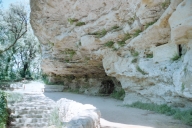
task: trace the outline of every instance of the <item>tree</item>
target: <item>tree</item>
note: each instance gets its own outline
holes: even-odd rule
[[[6,51],[8,50],[15,45],[18,41],[20,39],[26,34],[27,30],[27,14],[23,5],[17,5],[11,4],[9,11],[8,11],[5,13],[4,14],[1,10],[0,19],[0,39],[1,45],[3,45],[4,47],[1,46],[0,53],[1,54]]]
[[[29,11],[28,13],[23,5],[16,5],[12,4],[10,7],[9,11],[5,12],[6,11],[0,11],[0,79],[2,80],[6,80],[19,79],[28,77],[33,77],[33,74],[40,74],[40,67],[39,61],[40,63],[39,43],[37,39],[34,35],[31,27],[29,22],[27,22],[28,20],[27,16],[29,16]]]

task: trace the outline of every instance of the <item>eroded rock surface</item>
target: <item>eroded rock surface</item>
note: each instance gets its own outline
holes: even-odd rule
[[[61,81],[70,86],[77,86],[81,89],[86,84],[92,87],[100,87],[103,80],[109,79],[106,75],[116,78],[121,84],[126,93],[123,103],[130,104],[137,101],[146,102],[151,102],[161,104],[169,104],[178,107],[190,107],[192,104],[192,18],[192,0],[100,0],[31,0],[31,24],[36,35],[41,43],[42,53],[42,68],[44,73],[48,75],[50,81]],[[82,92],[90,91],[85,89]]]

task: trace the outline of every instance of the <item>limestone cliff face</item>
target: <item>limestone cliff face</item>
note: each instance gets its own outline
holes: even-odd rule
[[[152,102],[160,104],[166,103],[174,106],[185,107],[192,105],[192,7],[192,0],[101,0],[31,0],[31,23],[35,33],[41,43],[42,53],[42,69],[44,73],[48,75],[51,81],[64,81],[68,78],[72,79],[68,83],[73,83],[73,87],[80,83],[86,83],[87,80],[93,86],[101,86],[102,82],[110,76],[116,78],[120,83],[126,94],[124,102],[130,104],[137,101],[146,102]],[[99,90],[95,89],[96,93]]]

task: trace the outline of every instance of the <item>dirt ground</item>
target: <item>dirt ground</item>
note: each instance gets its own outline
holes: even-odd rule
[[[83,104],[91,104],[93,105],[100,110],[101,114],[101,128],[192,128],[189,126],[187,126],[183,124],[178,120],[174,120],[172,117],[163,115],[162,114],[158,114],[150,111],[133,108],[128,108],[124,106],[123,105],[123,101],[116,100],[109,97],[102,97],[86,95],[70,93],[66,92],[44,92],[44,95],[55,101],[59,100],[61,98],[65,98],[79,102]],[[25,84],[25,89],[20,89],[14,90],[18,92],[31,93],[43,93],[42,90],[43,84],[38,82],[30,82],[29,84]]]
[[[180,121],[172,119],[172,117],[154,113],[154,112],[144,110],[133,108],[128,108],[124,106],[122,101],[116,100],[109,97],[101,97],[85,95],[69,93],[65,92],[51,92],[49,93],[45,92],[44,95],[54,100],[55,101],[59,100],[61,98],[65,98],[69,99],[85,104],[91,104],[98,108],[101,112],[101,116],[102,116],[101,122],[102,128],[190,128],[190,126],[183,125]]]

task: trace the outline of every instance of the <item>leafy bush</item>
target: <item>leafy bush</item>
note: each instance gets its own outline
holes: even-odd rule
[[[8,113],[7,109],[8,111],[7,104],[7,96],[5,92],[1,91],[0,92],[0,116],[1,114],[0,119],[0,128],[5,128],[8,120],[8,115],[9,117]]]
[[[110,94],[110,96],[116,99],[123,100],[125,96],[125,92],[124,89],[119,90],[121,91],[112,91],[114,92]]]
[[[153,111],[158,113],[165,114],[169,116],[173,116],[175,120],[176,119],[180,120],[184,123],[188,125],[192,126],[192,109],[188,110],[182,111],[178,109],[174,109],[169,106],[165,105],[167,104],[159,105],[152,103],[146,103],[136,102],[130,105],[126,105],[127,107],[131,107],[147,110]]]

